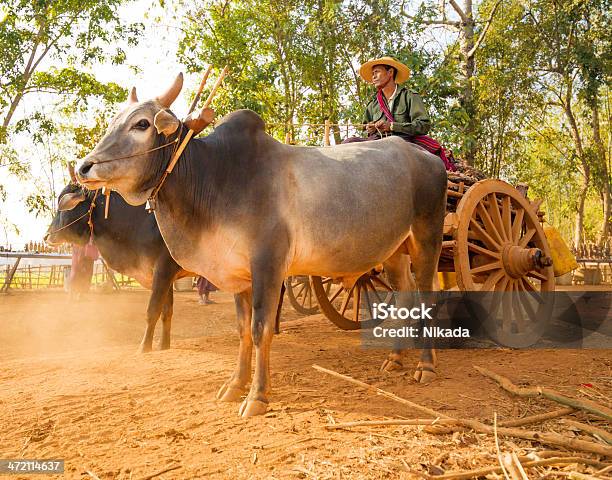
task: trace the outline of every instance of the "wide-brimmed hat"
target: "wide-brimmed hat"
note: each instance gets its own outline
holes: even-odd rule
[[[370,60],[361,65],[359,71],[360,75],[366,82],[371,83],[372,81],[372,71],[374,66],[379,65],[386,65],[394,68],[398,71],[395,79],[396,83],[404,83],[410,76],[410,69],[404,64],[391,57],[386,56]]]

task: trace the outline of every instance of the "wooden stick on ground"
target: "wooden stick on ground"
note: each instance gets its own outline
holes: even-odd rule
[[[508,420],[499,422],[498,425],[501,427],[514,427],[521,426],[529,424],[538,423],[555,418],[556,418],[574,413],[577,410],[568,407],[541,414],[533,415],[514,420]]]
[[[541,414],[533,415],[514,420],[506,420],[498,423],[498,427],[516,427],[530,424],[537,423],[567,415],[575,412],[576,410],[568,407]],[[442,426],[438,427],[434,426],[429,426],[423,431],[433,434],[447,434],[457,430],[457,428],[452,426]],[[441,425],[445,425],[443,422]]]
[[[590,425],[570,420],[565,420],[565,423],[585,432],[587,432],[593,435],[598,437],[607,443],[612,445],[612,435],[606,431],[600,428]]]
[[[391,420],[369,421],[359,421],[340,423],[330,425],[326,425],[326,429],[342,429],[354,427],[369,426],[390,426],[413,425],[423,425],[427,426],[438,425],[457,425],[459,422],[453,419],[443,419],[437,418],[435,419],[405,419]]]
[[[612,410],[605,406],[597,403],[590,400],[573,398],[565,396],[553,390],[542,387],[519,387],[513,383],[507,378],[481,367],[473,366],[477,371],[483,375],[495,380],[504,390],[521,397],[535,397],[542,396],[549,399],[568,406],[586,411],[602,417],[612,422]]]
[[[182,466],[180,465],[176,465],[172,466],[169,466],[164,469],[151,474],[144,477],[140,480],[149,480],[155,477],[159,476],[163,474],[177,469],[182,468]]]
[[[577,464],[591,465],[597,467],[605,465],[598,461],[582,457],[554,457],[546,459],[526,462],[522,464],[523,468],[527,468],[541,466]],[[492,467],[487,467],[468,471],[452,472],[441,475],[428,477],[432,480],[458,480],[467,479],[484,476],[490,473],[501,473],[503,469],[499,466]]]
[[[379,395],[386,397],[427,414],[435,418],[436,417],[447,419],[452,418],[448,416],[436,411],[420,405],[405,399],[386,391],[355,379],[353,378],[313,364],[314,369],[357,385],[361,387],[374,392]]]
[[[576,450],[584,451],[612,457],[612,447],[605,446],[594,442],[565,437],[559,434],[533,431],[515,428],[499,427],[497,430],[498,435],[507,436],[526,439],[546,444],[557,445]],[[434,417],[438,417],[448,419],[452,418],[428,408],[402,398],[389,392],[352,378],[324,368],[317,365],[312,366],[317,370],[323,372],[357,385],[410,407],[427,413]],[[487,425],[477,420],[465,419],[455,419],[461,427],[467,427],[481,433],[494,434],[493,427]]]

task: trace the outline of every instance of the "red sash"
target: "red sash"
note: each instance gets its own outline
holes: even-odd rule
[[[408,140],[423,147],[428,151],[440,157],[444,163],[446,170],[455,171],[456,169],[452,162],[448,158],[446,152],[439,142],[432,138],[426,135],[415,135],[409,137]],[[394,118],[388,107],[387,103],[383,95],[382,90],[378,90],[377,97],[378,103],[388,122],[395,122]]]

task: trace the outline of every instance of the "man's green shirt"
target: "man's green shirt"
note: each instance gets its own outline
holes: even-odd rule
[[[398,87],[394,98],[390,110],[395,120],[391,126],[391,134],[418,135],[426,135],[430,128],[431,124],[424,104],[420,96],[416,93],[410,91],[403,87]],[[373,99],[367,104],[362,123],[366,123],[375,122],[381,119],[386,120],[384,114],[380,108],[378,102],[376,95],[374,95]]]

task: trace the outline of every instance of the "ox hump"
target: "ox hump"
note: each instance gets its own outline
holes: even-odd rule
[[[253,132],[258,131],[265,131],[265,122],[258,114],[251,110],[247,109],[242,109],[230,113],[222,118],[217,124],[218,128],[222,125],[233,130],[240,131],[249,131]]]

